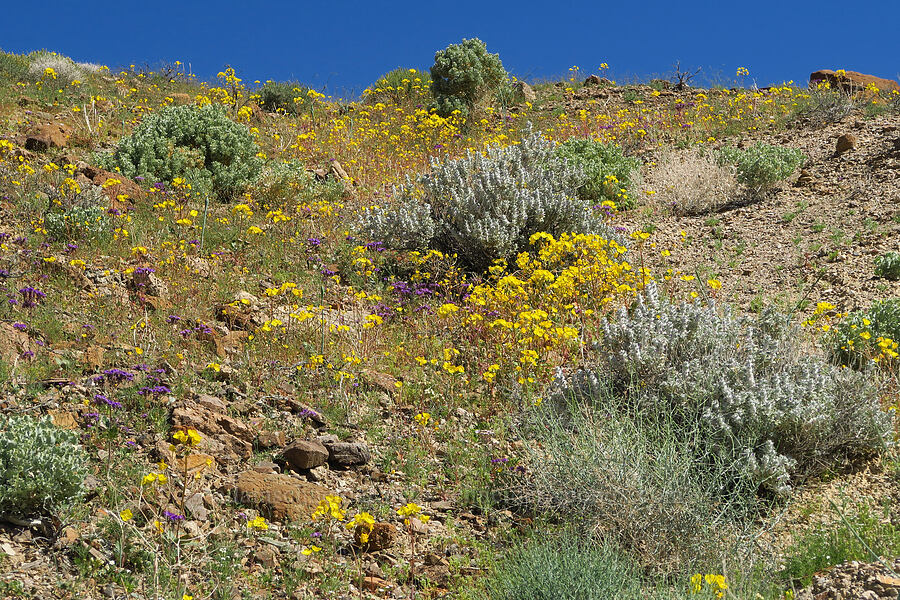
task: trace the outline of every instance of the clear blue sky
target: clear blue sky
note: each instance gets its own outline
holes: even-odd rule
[[[228,63],[247,81],[295,79],[333,95],[357,94],[380,75],[396,67],[430,67],[435,51],[469,36],[482,38],[512,74],[530,80],[562,76],[572,64],[581,67],[580,77],[596,71],[602,61],[611,65],[609,76],[620,81],[670,73],[676,60],[685,68],[703,67],[701,76],[727,84],[741,65],[748,68],[759,86],[788,80],[805,81],[811,71],[821,68],[856,70],[892,79],[900,79],[900,0],[745,0],[740,2],[697,0],[622,0],[616,1],[524,0],[512,2],[456,0],[439,2],[341,1],[221,0],[214,2],[151,0],[6,2],[0,12],[0,49],[19,53],[43,48],[59,51],[77,60],[105,64],[111,67],[179,60],[189,64],[200,79],[210,79]]]

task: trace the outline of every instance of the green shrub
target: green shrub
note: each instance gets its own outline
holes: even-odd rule
[[[378,102],[398,105],[407,101],[414,101],[423,103],[430,98],[432,81],[429,72],[415,69],[397,68],[385,74],[364,92],[366,101],[373,104]]]
[[[537,600],[568,599],[573,600],[642,599],[650,597],[643,593],[640,571],[627,557],[611,548],[594,544],[571,533],[552,533],[544,538],[531,539],[513,548],[498,564],[485,583],[490,600]]]
[[[482,152],[469,152],[466,157],[441,163],[433,161],[431,173],[419,179],[419,186],[410,181],[396,191],[393,207],[369,209],[361,215],[361,228],[368,237],[400,250],[435,248],[449,254],[456,254],[466,266],[476,271],[485,269],[497,259],[506,258],[528,248],[530,235],[542,230],[556,236],[566,232],[599,234],[624,245],[624,241],[604,223],[602,216],[577,196],[577,189],[584,177],[582,170],[569,165],[555,153],[554,145],[538,133],[527,133],[520,144],[505,147],[493,146]]]
[[[29,62],[25,56],[0,51],[0,79],[12,83],[24,81],[28,78],[29,66]]]
[[[305,164],[297,159],[286,161],[273,161],[264,167],[253,187],[258,192],[259,196],[269,202],[281,204],[295,204],[300,201],[307,202],[317,199],[325,199],[335,202],[339,201],[344,191],[344,187],[338,179],[328,178],[324,181],[316,181],[314,174],[306,169]]]
[[[731,479],[781,495],[790,492],[792,477],[812,474],[849,456],[882,451],[890,438],[891,418],[881,409],[877,384],[864,374],[834,366],[824,359],[801,351],[801,335],[785,316],[768,309],[755,316],[736,317],[712,303],[671,303],[661,297],[651,284],[629,311],[623,309],[603,327],[602,344],[597,345],[598,367],[561,380],[554,397],[573,396],[589,403],[600,381],[609,382],[623,403],[622,409],[647,414],[671,414],[691,433],[695,424],[702,426],[704,443],[697,450],[732,465]]]
[[[102,193],[93,189],[81,193],[73,200],[63,200],[59,206],[53,203],[48,211],[44,214],[44,227],[49,238],[59,241],[75,241],[96,238],[108,230],[108,216],[106,210],[106,198]]]
[[[719,151],[718,160],[720,164],[731,163],[736,166],[738,181],[757,193],[770,189],[778,182],[790,176],[801,164],[803,160],[803,153],[796,149],[769,145],[760,142],[745,150],[734,148],[724,148]]]
[[[897,353],[896,343],[900,342],[900,298],[892,298],[874,302],[870,309],[853,312],[831,328],[825,342],[826,347],[833,362],[839,365],[845,365],[860,369],[872,365],[872,359],[880,355],[885,362],[898,361],[897,357],[892,357],[890,353]]]
[[[56,428],[49,418],[37,419],[25,415],[19,416],[0,415],[0,512],[21,516],[33,516],[56,511],[78,498],[83,492],[83,481],[86,474],[86,454],[78,445],[78,436],[74,433]]]
[[[447,116],[458,109],[465,118],[479,102],[493,94],[506,79],[507,75],[498,55],[488,53],[484,42],[477,38],[463,40],[461,44],[453,44],[435,54],[435,61],[430,70],[435,108],[440,115]]]
[[[257,90],[259,106],[268,111],[273,112],[279,111],[295,115],[306,109],[313,101],[308,93],[309,88],[296,82],[282,82],[268,81]]]
[[[875,275],[879,277],[894,281],[900,280],[900,253],[896,252],[888,252],[875,259]]]
[[[221,105],[185,105],[167,107],[145,116],[130,136],[122,140],[112,155],[99,158],[109,168],[118,168],[128,177],[140,176],[155,181],[170,182],[177,177],[184,177],[198,194],[210,193],[222,200],[227,200],[240,192],[256,178],[263,162],[256,156],[257,148],[247,128],[229,119]]]
[[[578,189],[578,196],[589,203],[599,203],[605,200],[613,201],[619,208],[625,209],[634,208],[634,200],[630,191],[633,173],[641,168],[641,162],[637,159],[624,156],[620,147],[612,144],[606,144],[590,139],[578,139],[572,138],[559,145],[556,153],[573,165],[584,171],[585,181]]]

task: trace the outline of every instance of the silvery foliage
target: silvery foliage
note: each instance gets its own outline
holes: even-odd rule
[[[51,512],[78,498],[83,492],[83,481],[86,474],[86,454],[78,444],[78,437],[75,433],[54,427],[49,417],[37,419],[25,415],[17,416],[0,416],[0,512],[20,516],[33,516]]]
[[[604,327],[602,343],[597,346],[600,361],[596,369],[580,371],[568,377],[557,376],[549,394],[555,406],[570,400],[589,403],[611,384],[618,398],[626,398],[630,408],[653,414],[663,411],[684,420],[699,419],[710,447],[720,460],[733,461],[734,476],[779,494],[790,492],[791,475],[813,473],[841,454],[848,456],[882,449],[890,442],[891,419],[880,407],[877,389],[870,379],[851,370],[833,366],[820,357],[803,354],[799,345],[800,335],[784,315],[768,310],[755,317],[736,317],[713,302],[673,304],[661,298],[655,286],[650,285],[629,311],[622,309]]]
[[[490,265],[493,260],[508,257],[528,248],[528,239],[534,233],[544,231],[556,236],[565,232],[598,234],[624,245],[624,240],[605,224],[601,216],[593,212],[590,205],[578,199],[577,188],[584,183],[584,173],[554,153],[555,144],[529,129],[520,144],[504,147],[491,145],[484,153],[469,151],[464,158],[442,162],[432,159],[430,174],[419,177],[417,184],[408,178],[405,185],[394,189],[394,206],[372,208],[361,215],[361,228],[365,235],[395,249],[404,250],[434,248],[457,255],[466,264],[477,269]]]

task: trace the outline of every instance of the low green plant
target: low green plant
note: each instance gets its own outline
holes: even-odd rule
[[[647,598],[643,589],[640,570],[627,556],[609,546],[600,545],[571,532],[564,531],[530,538],[513,547],[496,566],[484,585],[491,600],[544,600],[555,599],[606,600],[610,598],[632,599]]]
[[[900,280],[900,252],[891,251],[875,258],[875,276],[894,281]]]
[[[309,88],[296,82],[285,82],[267,81],[256,91],[257,101],[260,107],[271,112],[282,112],[296,115],[305,110],[313,101],[309,94]]]
[[[837,325],[831,328],[824,342],[831,359],[835,364],[850,366],[859,369],[869,366],[876,357],[881,357],[877,361],[896,362],[897,344],[900,340],[900,297],[876,301],[867,309],[853,312],[840,321]]]
[[[635,202],[630,187],[632,186],[634,173],[639,171],[641,163],[638,159],[624,156],[621,148],[613,144],[605,144],[594,140],[572,138],[557,146],[557,155],[565,159],[571,164],[583,170],[584,174],[584,181],[578,189],[578,196],[587,202],[598,203],[608,200],[613,202],[618,207],[624,209],[634,208]]]
[[[22,55],[0,51],[0,80],[4,80],[12,84],[27,80],[29,71],[29,63],[26,57]]]
[[[398,68],[382,76],[364,92],[367,103],[381,103],[398,105],[406,101],[413,100],[419,101],[431,96],[432,77],[428,71],[411,68]]]
[[[92,189],[78,194],[74,199],[62,199],[59,204],[53,203],[44,215],[44,227],[49,238],[59,241],[76,241],[96,238],[106,232],[108,228],[109,221],[105,205],[106,197],[100,192]]]
[[[829,567],[847,561],[877,562],[880,557],[889,561],[900,555],[900,528],[891,522],[889,506],[879,509],[862,504],[853,515],[844,515],[827,524],[823,524],[806,533],[794,542],[788,550],[782,577],[791,582],[805,586],[810,584],[813,576]]]
[[[26,517],[56,512],[79,498],[84,491],[83,482],[86,472],[86,453],[78,444],[78,437],[75,433],[55,427],[49,417],[38,419],[26,415],[12,416],[0,415],[0,512]]]
[[[717,158],[720,165],[730,163],[735,165],[738,182],[746,186],[756,193],[763,192],[772,188],[776,183],[787,178],[802,164],[803,156],[801,150],[766,144],[760,142],[744,150],[732,147],[723,148],[719,152]]]
[[[452,44],[435,54],[435,61],[430,70],[435,109],[441,116],[448,116],[455,111],[459,111],[464,116],[468,116],[476,105],[484,99],[491,96],[507,78],[507,74],[498,55],[488,53],[484,42],[477,38],[463,40],[460,44]]]
[[[130,137],[124,138],[112,154],[99,157],[99,161],[109,168],[118,169],[128,177],[140,176],[155,181],[170,183],[177,177],[185,178],[197,194],[211,193],[221,200],[230,199],[254,181],[262,166],[262,161],[256,156],[258,149],[247,128],[229,119],[222,105],[184,105],[167,107],[145,116]]]

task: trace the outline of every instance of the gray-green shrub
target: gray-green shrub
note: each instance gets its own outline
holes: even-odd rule
[[[738,182],[743,184],[755,192],[761,192],[770,189],[778,182],[787,178],[802,164],[803,156],[801,150],[779,146],[774,146],[760,142],[744,150],[731,147],[720,149],[718,156],[719,164],[731,163],[736,166]]]
[[[769,309],[753,317],[737,317],[713,303],[673,303],[661,298],[655,286],[649,286],[630,310],[621,309],[604,327],[601,343],[597,345],[598,366],[559,380],[553,395],[559,400],[571,395],[585,403],[604,385],[611,385],[625,408],[647,414],[671,414],[689,430],[698,422],[704,432],[702,452],[714,455],[723,464],[733,463],[731,477],[782,495],[790,491],[792,477],[816,472],[844,457],[882,451],[890,441],[891,419],[881,408],[877,388],[870,378],[851,370],[833,366],[826,359],[802,353],[799,333],[785,316]]]
[[[81,192],[74,200],[63,200],[62,205],[57,206],[54,202],[44,215],[44,228],[50,238],[59,241],[74,241],[95,238],[108,230],[109,221],[106,209],[106,197],[95,188]]]
[[[617,207],[624,209],[634,208],[635,202],[631,188],[634,173],[641,168],[641,163],[638,159],[625,156],[620,147],[613,144],[605,144],[595,140],[579,138],[570,138],[557,147],[557,154],[573,165],[583,170],[585,178],[578,190],[579,197],[588,202],[597,203],[607,200],[614,202]],[[616,182],[607,181],[607,176],[615,176]]]
[[[0,512],[20,516],[33,516],[50,513],[58,510],[80,497],[83,492],[83,481],[86,474],[86,454],[78,444],[78,437],[75,433],[54,427],[49,417],[38,419],[26,415],[12,416],[0,415]]]
[[[875,258],[875,275],[890,280],[895,281],[900,280],[900,252],[891,251]]]
[[[563,599],[579,600],[638,599],[649,598],[643,592],[640,571],[628,557],[610,547],[599,545],[568,532],[550,534],[544,538],[533,538],[514,546],[497,565],[487,579],[485,587],[491,600],[540,600]]]
[[[468,116],[472,108],[485,98],[494,93],[507,78],[507,74],[498,55],[488,53],[484,42],[477,38],[463,40],[460,44],[452,44],[436,53],[434,63],[430,70],[435,108],[440,115],[447,116],[457,110],[464,116]]]
[[[556,236],[564,232],[593,233],[624,243],[604,222],[601,214],[577,196],[577,190],[584,178],[584,173],[557,155],[553,144],[537,132],[526,133],[520,144],[505,147],[491,146],[483,153],[471,151],[462,159],[431,163],[432,172],[419,178],[417,185],[407,178],[406,184],[395,190],[394,205],[386,208],[374,208],[362,213],[360,225],[365,235],[395,249],[419,249],[434,248],[457,256],[465,265],[475,270],[484,269],[497,259],[506,258],[528,248],[529,236],[542,230]]]
[[[140,176],[151,180],[169,183],[176,177],[183,177],[191,184],[194,191],[201,194],[210,193],[222,200],[230,199],[255,180],[263,162],[255,156],[258,150],[247,128],[229,119],[221,105],[185,105],[167,107],[145,116],[131,135],[123,139],[113,153],[99,159],[108,168],[118,168],[128,177]]]

